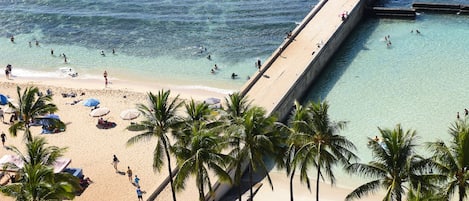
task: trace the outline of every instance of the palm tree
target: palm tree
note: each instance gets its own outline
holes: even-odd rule
[[[18,148],[11,146],[6,147],[6,148],[15,152],[20,157],[24,164],[23,168],[19,168],[12,164],[6,164],[18,169],[19,173],[22,177],[19,182],[4,186],[0,188],[3,193],[9,196],[14,197],[18,200],[31,200],[35,201],[44,200],[52,200],[73,199],[75,196],[75,192],[80,189],[78,178],[68,173],[61,172],[59,173],[53,173],[52,164],[61,156],[66,149],[53,146],[46,147],[47,143],[44,138],[35,137],[31,139],[31,141],[26,143],[27,155],[23,155]]]
[[[239,132],[242,132],[243,128],[243,117],[246,111],[248,111],[251,107],[247,97],[242,95],[238,92],[230,94],[228,98],[225,98],[226,108],[226,115],[223,117],[226,122],[228,139],[230,141],[231,149],[229,154],[232,158],[230,165],[230,171],[234,171],[233,180],[233,184],[237,187],[238,193],[238,201],[241,201],[241,178],[244,172],[246,164],[246,161],[243,155],[240,155],[242,146],[241,145],[241,141],[238,135]]]
[[[447,176],[443,190],[446,197],[452,197],[456,190],[458,190],[458,197],[460,201],[464,200],[467,196],[467,191],[469,188],[469,137],[469,121],[466,119],[462,120],[457,120],[450,128],[449,133],[451,136],[451,140],[448,146],[443,141],[439,140],[435,142],[431,142],[427,144],[428,148],[434,153],[432,158],[436,165],[435,167],[437,172]]]
[[[406,188],[421,188],[427,190],[431,189],[428,184],[429,178],[422,174],[429,169],[428,161],[419,156],[415,153],[416,141],[416,132],[411,130],[404,131],[399,124],[392,130],[378,128],[381,134],[381,140],[377,141],[370,138],[368,145],[372,152],[374,160],[367,164],[359,163],[352,164],[346,169],[350,173],[356,173],[374,179],[358,187],[353,191],[347,195],[346,200],[350,200],[361,197],[382,188],[386,189],[386,193],[383,200],[390,201],[394,200],[401,201]],[[406,183],[410,187],[405,187]]]
[[[277,118],[273,116],[266,117],[266,112],[263,108],[255,106],[247,110],[243,115],[239,122],[232,127],[230,131],[230,143],[234,146],[230,154],[234,158],[238,177],[237,179],[235,175],[235,183],[240,178],[242,173],[241,168],[243,162],[247,160],[250,185],[250,196],[253,200],[253,191],[252,187],[253,181],[253,175],[254,171],[260,171],[265,173],[273,190],[272,182],[268,171],[263,159],[264,156],[268,156],[275,157],[276,138],[278,138],[278,130],[275,124]]]
[[[204,189],[207,185],[210,193],[213,193],[211,181],[209,175],[209,171],[213,170],[216,176],[222,181],[231,181],[230,177],[225,170],[225,165],[228,164],[229,158],[227,155],[221,154],[222,149],[224,144],[222,139],[215,130],[217,130],[208,128],[206,122],[200,122],[193,125],[191,130],[189,143],[183,142],[185,143],[176,143],[172,148],[172,149],[178,160],[179,170],[175,177],[175,185],[176,189],[180,189],[184,188],[185,182],[189,175],[196,175],[196,184],[199,191],[199,201],[205,201],[205,193]]]
[[[242,96],[239,92],[235,92],[235,93],[229,95],[228,98],[225,98],[226,107],[225,111],[228,113],[227,117],[232,120],[243,116],[244,113],[251,108],[251,105],[249,100],[248,102],[248,97],[244,96]]]
[[[207,128],[214,128],[222,126],[223,122],[218,120],[213,114],[214,110],[210,108],[208,104],[204,103],[197,103],[193,100],[191,100],[187,103],[185,103],[185,107],[187,116],[177,125],[177,129],[173,129],[173,135],[177,138],[177,143],[182,144],[188,144],[190,140],[192,134],[192,130],[194,126],[196,127],[203,122]]]
[[[151,138],[157,138],[157,144],[154,150],[153,157],[153,169],[160,171],[163,164],[163,158],[166,157],[168,170],[169,174],[173,200],[176,201],[175,191],[173,181],[173,176],[171,167],[170,150],[170,140],[168,134],[171,128],[174,128],[181,121],[180,117],[176,115],[176,110],[181,106],[182,102],[179,101],[179,96],[176,96],[174,99],[170,100],[170,90],[161,90],[155,95],[150,92],[147,95],[149,102],[149,106],[142,104],[137,105],[138,109],[143,115],[145,119],[139,123],[145,127],[144,132],[135,136],[130,138],[127,142],[127,145],[132,145],[137,142],[147,140]]]
[[[333,166],[340,164],[348,165],[350,160],[354,160],[358,158],[352,151],[356,149],[352,142],[347,139],[343,136],[337,133],[345,127],[346,122],[342,121],[336,122],[330,122],[328,114],[328,102],[316,103],[312,101],[307,104],[307,114],[302,115],[303,120],[298,120],[296,123],[298,128],[294,128],[299,131],[292,134],[292,137],[299,148],[296,151],[293,161],[294,166],[299,166],[300,170],[300,179],[307,184],[308,189],[310,189],[310,183],[308,175],[308,171],[311,165],[317,169],[316,180],[316,200],[319,200],[319,183],[321,177],[324,181],[324,173],[329,177],[331,184],[335,184],[335,178],[332,169]]]
[[[308,122],[310,122],[309,115],[307,109],[301,105],[297,100],[294,104],[294,109],[288,121],[288,131],[290,134],[287,140],[288,148],[287,152],[285,156],[285,163],[286,167],[287,175],[290,175],[290,200],[292,201],[294,200],[293,185],[293,181],[295,173],[297,168],[297,164],[293,162],[297,162],[304,159],[293,160],[297,154],[297,150],[300,148],[300,144],[295,136],[299,135],[308,129]]]
[[[9,102],[9,106],[15,109],[19,113],[19,117],[20,121],[16,121],[9,129],[10,134],[16,137],[19,130],[24,130],[24,136],[28,141],[32,141],[32,136],[30,130],[30,126],[31,120],[40,115],[56,112],[58,109],[55,104],[51,103],[52,99],[52,95],[44,95],[38,96],[39,92],[39,88],[31,86],[25,89],[21,95],[21,88],[17,85],[17,91],[19,103],[18,108],[13,104]]]

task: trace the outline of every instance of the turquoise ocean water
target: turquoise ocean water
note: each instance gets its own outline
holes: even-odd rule
[[[457,112],[464,118],[464,109],[469,107],[468,87],[469,83],[469,41],[467,37],[469,33],[469,15],[452,15],[420,13],[415,20],[379,19],[367,19],[355,30],[332,60],[327,69],[321,74],[320,78],[311,88],[306,100],[325,100],[329,102],[331,119],[348,121],[347,127],[342,133],[354,142],[358,149],[358,154],[363,162],[368,162],[373,158],[367,147],[367,139],[379,134],[378,128],[393,128],[399,122],[405,130],[411,129],[417,132],[420,144],[437,139],[449,140],[448,128],[456,119]],[[384,37],[389,35],[392,45],[388,48]],[[419,154],[427,154],[425,149],[421,148]],[[362,182],[359,180],[353,179],[348,181]],[[417,28],[421,34],[415,33]],[[352,183],[347,182],[347,187]]]
[[[63,0],[13,1],[0,1],[0,37],[0,66],[13,65],[13,76],[59,77],[63,76],[58,69],[62,67],[71,67],[80,75],[77,79],[101,78],[102,72],[107,70],[111,79],[127,79],[148,82],[170,83],[190,87],[200,87],[214,91],[238,90],[255,70],[254,62],[258,59],[264,60],[281,44],[286,32],[292,30],[318,1],[292,0],[227,1],[165,0],[152,1],[148,0],[96,0]],[[214,76],[210,72],[216,63],[219,69]],[[239,79],[232,80],[230,75],[234,72],[239,75]],[[60,54],[66,54],[68,61],[66,65]],[[9,42],[12,34],[15,38],[15,44]],[[50,49],[54,49],[54,57],[50,53]],[[39,48],[35,44],[35,40],[39,41]],[[206,59],[209,54],[213,60]],[[106,56],[100,56],[103,50]],[[114,48],[117,54],[111,53]]]

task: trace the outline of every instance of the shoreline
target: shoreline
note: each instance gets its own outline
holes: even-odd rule
[[[109,78],[109,82],[106,88],[104,78],[100,79],[90,78],[86,79],[62,78],[29,77],[18,77],[16,76],[9,80],[4,80],[0,81],[2,84],[33,85],[43,88],[55,88],[61,86],[57,88],[67,91],[73,90],[74,91],[86,90],[105,91],[126,91],[128,92],[145,94],[149,92],[155,93],[161,90],[161,89],[170,90],[172,95],[179,95],[182,99],[186,99],[188,100],[192,98],[196,100],[203,100],[207,98],[214,97],[222,99],[231,93],[236,92],[229,90],[219,89],[203,86],[188,86],[172,84],[165,84],[157,82],[142,82],[131,80],[126,80]]]

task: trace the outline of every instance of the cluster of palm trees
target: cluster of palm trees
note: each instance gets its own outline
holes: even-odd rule
[[[253,172],[264,172],[273,190],[273,187],[265,161],[266,156],[274,160],[278,166],[285,169],[290,178],[290,199],[294,201],[293,180],[297,170],[301,180],[310,189],[310,174],[314,168],[316,174],[316,200],[319,200],[319,181],[328,179],[331,184],[335,184],[334,166],[342,166],[344,170],[354,175],[360,175],[373,180],[356,188],[344,199],[349,200],[357,199],[380,190],[386,191],[383,200],[402,200],[404,196],[409,200],[450,200],[457,188],[460,201],[465,198],[469,180],[469,136],[469,123],[464,120],[457,120],[450,131],[453,140],[447,146],[443,141],[429,142],[425,146],[434,154],[426,158],[417,154],[416,132],[411,130],[405,131],[398,125],[393,129],[379,129],[381,140],[377,141],[370,138],[368,144],[374,159],[368,163],[358,163],[358,158],[354,153],[356,149],[353,143],[339,133],[347,124],[343,121],[334,122],[329,119],[327,102],[309,102],[304,105],[296,102],[287,124],[280,123],[275,116],[266,116],[266,112],[263,108],[252,106],[249,101],[238,93],[231,94],[225,100],[225,108],[214,110],[206,104],[193,101],[184,102],[177,97],[170,99],[170,91],[161,90],[156,95],[148,92],[149,106],[140,103],[138,107],[146,119],[141,122],[146,131],[129,139],[128,145],[151,138],[158,138],[158,143],[154,151],[153,167],[157,170],[161,169],[165,156],[170,176],[170,186],[175,200],[176,191],[184,189],[187,178],[193,175],[199,192],[199,200],[205,200],[207,190],[209,195],[213,195],[212,182],[209,176],[209,170],[221,181],[228,182],[239,189],[245,168],[251,185]],[[178,172],[173,176],[171,171],[171,156],[176,157]],[[175,112],[184,106],[185,114]],[[253,200],[253,191],[251,186],[250,195]],[[238,200],[241,200],[241,192],[238,192]]]
[[[299,170],[300,181],[311,188],[310,175],[315,169],[316,189],[316,200],[319,200],[319,181],[328,179],[331,184],[335,184],[334,167],[339,166],[351,174],[367,177],[369,181],[353,190],[345,199],[350,200],[357,199],[380,190],[385,192],[383,200],[399,201],[405,198],[410,201],[429,200],[450,200],[456,192],[460,201],[466,198],[466,191],[469,187],[469,121],[465,119],[457,119],[450,128],[451,139],[448,144],[442,141],[427,142],[424,147],[432,153],[427,157],[417,154],[417,135],[415,131],[405,130],[399,125],[392,129],[379,129],[380,141],[369,138],[368,146],[374,159],[368,163],[358,163],[354,144],[339,132],[345,127],[346,122],[340,121],[336,122],[329,119],[327,102],[309,102],[303,105],[296,101],[290,117],[285,124],[279,122],[275,116],[268,116],[263,108],[251,105],[247,98],[235,93],[226,97],[223,109],[213,109],[209,105],[191,100],[185,102],[177,97],[170,97],[170,90],[162,90],[155,94],[148,92],[148,104],[137,104],[138,108],[144,118],[139,124],[144,130],[127,140],[128,145],[156,138],[157,143],[153,153],[153,169],[158,172],[165,164],[168,169],[173,200],[176,201],[176,191],[183,190],[189,177],[194,176],[200,200],[204,200],[214,193],[212,179],[228,183],[240,189],[242,177],[246,174],[252,187],[254,173],[264,173],[273,188],[265,158],[273,159],[279,167],[285,169],[290,179],[290,200],[294,200],[292,180]],[[67,173],[53,173],[50,166],[66,149],[53,146],[47,148],[45,139],[32,136],[29,130],[29,121],[40,115],[57,111],[50,96],[39,96],[37,87],[27,87],[22,94],[18,86],[19,105],[17,109],[20,119],[9,128],[9,132],[15,137],[22,129],[26,142],[27,154],[23,154],[15,147],[6,147],[20,156],[25,165],[19,169],[22,179],[16,183],[0,187],[0,191],[19,200],[33,200],[72,199],[79,188],[77,179]],[[176,173],[173,175],[171,158],[176,158]],[[253,200],[253,191],[251,187],[250,195]],[[238,201],[242,193],[238,190]]]
[[[8,107],[12,107],[18,112],[19,120],[9,127],[9,133],[13,136],[17,136],[18,132],[23,131],[24,135],[26,150],[27,154],[23,154],[16,146],[6,146],[5,148],[14,152],[21,159],[23,163],[22,167],[18,167],[13,163],[7,163],[2,169],[3,174],[9,169],[16,169],[15,178],[16,182],[0,187],[0,191],[5,195],[13,197],[17,200],[29,200],[33,201],[48,200],[56,200],[73,199],[77,192],[81,190],[79,179],[71,174],[62,172],[58,173],[54,173],[53,168],[53,164],[62,156],[67,149],[54,146],[47,146],[46,140],[41,137],[33,137],[30,131],[30,120],[40,115],[49,114],[58,110],[56,106],[52,103],[52,97],[49,95],[38,95],[39,91],[37,87],[28,87],[22,92],[20,87],[16,87],[19,99],[18,107],[10,103]]]

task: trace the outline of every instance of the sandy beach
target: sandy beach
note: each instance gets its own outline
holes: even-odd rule
[[[16,88],[17,84],[22,88],[32,85],[37,86],[44,93],[48,88],[54,92],[53,103],[57,105],[59,110],[56,114],[60,116],[61,120],[67,124],[67,131],[56,134],[41,134],[41,127],[32,127],[32,132],[34,136],[40,135],[46,138],[50,145],[62,147],[69,147],[64,157],[73,159],[69,167],[82,168],[85,175],[94,182],[84,191],[82,195],[75,198],[75,200],[137,200],[135,188],[128,180],[127,176],[116,173],[111,163],[114,154],[119,158],[120,162],[118,166],[119,171],[125,172],[128,165],[133,171],[134,175],[138,175],[142,189],[148,192],[147,196],[162,182],[167,175],[167,169],[163,168],[161,172],[153,172],[152,165],[152,153],[156,143],[155,140],[139,143],[132,146],[126,146],[126,141],[132,136],[138,133],[125,130],[131,121],[123,120],[119,117],[120,112],[126,109],[135,108],[136,103],[145,103],[146,91],[158,92],[162,87],[152,89],[152,85],[134,87],[130,84],[116,83],[110,84],[108,88],[104,88],[104,81],[98,80],[74,80],[68,79],[46,80],[29,80],[17,78],[9,81],[4,80],[0,85],[0,93],[7,95],[17,100]],[[96,128],[97,118],[89,116],[91,109],[82,105],[82,101],[75,105],[69,104],[77,100],[85,100],[89,98],[99,98],[101,107],[107,107],[112,111],[103,118],[117,123],[117,127],[110,129],[100,129]],[[185,99],[193,98],[199,100],[205,97],[224,96],[221,94],[212,94],[208,92],[193,91],[197,93],[172,90],[172,96],[179,94]],[[15,137],[7,136],[6,145],[13,145],[23,150],[24,146],[22,133]],[[183,192],[179,193],[177,197],[187,195],[197,197],[197,189],[189,187]],[[171,195],[168,188],[157,200],[168,200]],[[60,94],[74,92],[78,94],[75,98],[63,98]],[[7,133],[9,125],[4,123],[0,125],[0,130]],[[3,148],[0,151],[0,156],[13,153]],[[0,200],[13,200],[13,199],[0,195]],[[5,114],[5,121],[9,120],[11,114]],[[132,121],[141,121],[140,117]],[[81,92],[86,95],[80,96]]]
[[[129,165],[135,175],[139,175],[141,188],[148,193],[144,195],[144,200],[161,183],[168,174],[165,166],[160,172],[154,172],[152,168],[152,152],[157,140],[139,143],[132,146],[126,146],[126,141],[132,136],[139,133],[124,130],[131,123],[119,117],[120,112],[126,109],[135,108],[136,103],[145,103],[145,92],[151,91],[155,93],[163,87],[149,84],[141,86],[124,83],[113,82],[108,88],[104,88],[104,82],[100,80],[89,80],[85,82],[81,80],[65,79],[45,80],[16,78],[12,80],[3,80],[0,84],[0,93],[7,95],[17,100],[16,86],[24,87],[32,85],[36,86],[43,92],[50,88],[54,93],[53,102],[57,105],[59,110],[56,114],[60,116],[61,120],[67,124],[67,131],[56,134],[41,134],[41,127],[32,127],[32,132],[34,136],[40,135],[46,138],[50,145],[62,147],[69,147],[64,157],[73,159],[69,167],[82,168],[85,175],[90,178],[93,182],[81,195],[76,197],[77,201],[112,200],[121,201],[137,200],[135,188],[129,181],[127,175],[117,174],[111,164],[114,153],[121,161],[118,165],[119,171],[125,172]],[[101,107],[107,107],[112,111],[103,118],[117,123],[117,127],[110,129],[99,129],[95,126],[97,122],[97,118],[89,116],[91,109],[82,105],[82,101],[75,105],[69,104],[77,100],[85,100],[89,98],[99,98]],[[266,182],[262,188],[256,200],[271,200],[280,196],[284,200],[288,199],[288,179],[283,173],[273,172],[275,191],[271,192]],[[199,100],[210,97],[224,98],[225,94],[217,94],[205,91],[180,91],[171,88],[172,96],[179,94],[181,98],[186,99],[192,98]],[[332,188],[326,184],[321,190],[321,199],[326,200],[342,200],[350,189]],[[193,180],[188,180],[184,191],[178,192],[177,196],[179,200],[197,200],[197,190]],[[14,145],[23,150],[24,146],[23,136],[21,132],[17,137],[7,136],[6,145]],[[298,183],[295,195],[299,201],[314,196],[303,186]],[[157,200],[171,200],[170,188],[168,187],[158,196]],[[78,94],[75,98],[64,98],[59,94],[74,92]],[[9,125],[4,123],[0,125],[0,131],[7,132]],[[3,148],[0,151],[0,156],[13,153]],[[14,199],[1,195],[0,200],[12,200]],[[6,114],[4,119],[8,121],[10,114]],[[143,119],[140,117],[132,121],[138,122]]]

